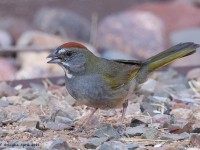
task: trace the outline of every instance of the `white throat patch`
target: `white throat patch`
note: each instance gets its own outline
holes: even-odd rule
[[[70,79],[74,76],[68,72],[70,71],[64,67],[65,66],[60,65],[63,69],[64,70],[67,77],[68,78]],[[62,62],[63,65],[68,66],[69,66],[69,64],[64,62]]]

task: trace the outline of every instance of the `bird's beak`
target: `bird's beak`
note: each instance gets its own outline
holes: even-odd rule
[[[47,58],[51,58],[51,60],[46,63],[61,63],[61,60],[56,53],[56,51],[54,51],[49,55],[48,54]]]

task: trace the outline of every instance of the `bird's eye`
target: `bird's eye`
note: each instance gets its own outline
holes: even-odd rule
[[[67,51],[66,53],[65,51],[65,56],[69,56],[68,57],[72,56],[73,53],[71,51]]]

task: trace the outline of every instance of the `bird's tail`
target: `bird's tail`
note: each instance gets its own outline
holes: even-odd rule
[[[193,54],[200,45],[190,42],[186,42],[188,43],[181,43],[174,46],[156,55],[151,57],[143,62],[143,64],[140,71],[138,72],[138,76],[143,76],[152,72],[174,61],[180,58]],[[140,80],[140,77],[139,78]]]

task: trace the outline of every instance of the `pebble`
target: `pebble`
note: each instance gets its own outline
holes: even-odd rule
[[[12,87],[6,83],[4,82],[0,82],[0,97],[6,96],[4,97],[10,96],[14,96],[18,94],[18,92]]]
[[[52,144],[50,145],[49,150],[71,150],[69,146],[65,140],[63,139],[58,138],[58,139],[53,140]]]
[[[127,128],[125,132],[125,135],[127,135],[131,137],[138,136],[139,136],[145,133],[149,128],[140,126],[136,126],[138,127]]]
[[[26,131],[32,134],[31,135],[34,137],[38,137],[36,138],[41,137],[43,136],[43,131],[33,128],[29,129]]]
[[[28,128],[32,128],[36,127],[37,122],[41,121],[40,120],[38,116],[30,116],[26,118],[24,118],[19,121],[21,126],[26,126]]]
[[[11,103],[8,101],[0,100],[0,107],[6,107],[12,104],[13,103]]]
[[[2,130],[4,129],[0,128],[0,137],[6,137],[8,135],[8,131],[6,130]]]
[[[138,148],[138,144],[131,143],[127,143],[126,146],[128,150],[134,150]]]
[[[118,129],[114,129],[111,125],[107,125],[107,126],[101,128],[94,131],[93,136],[95,137],[99,137],[100,138],[105,137],[111,139],[109,138],[119,139],[120,137],[120,135],[118,131],[116,130]]]
[[[55,118],[55,123],[60,123],[67,124],[71,124],[72,126],[73,122],[71,119],[65,117],[57,116]]]
[[[131,121],[130,127],[135,127],[143,124],[144,125],[146,123],[142,121],[137,119],[133,118]]]
[[[188,120],[186,119],[190,119],[193,115],[193,114],[192,110],[183,108],[176,108],[178,109],[174,109],[169,113],[172,115],[176,118]]]
[[[157,139],[158,138],[159,130],[155,128],[151,128],[147,130],[146,131],[146,132],[142,134],[142,138],[147,139]]]
[[[127,146],[121,142],[119,141],[108,141],[110,142],[105,142],[100,146],[95,149],[97,150],[128,150]]]
[[[71,125],[60,123],[50,122],[46,122],[48,123],[45,123],[45,127],[46,129],[59,130],[64,130],[71,129],[74,127]]]
[[[52,110],[50,117],[52,121],[55,121],[55,117],[58,116],[68,118],[72,120],[76,119],[78,116],[77,111],[72,107],[70,107],[66,110],[64,110],[56,108]]]
[[[170,115],[162,114],[157,114],[153,116],[152,121],[155,123],[159,123],[160,125],[160,127],[162,127],[166,126],[171,123],[172,119]]]
[[[85,138],[79,138],[80,141],[84,143],[85,148],[90,149],[94,149],[98,147],[99,146],[109,138],[104,137],[100,138],[95,138],[97,137],[93,138],[87,138],[89,139]]]
[[[0,123],[1,123],[6,120],[7,120],[7,114],[2,110],[0,110]]]

